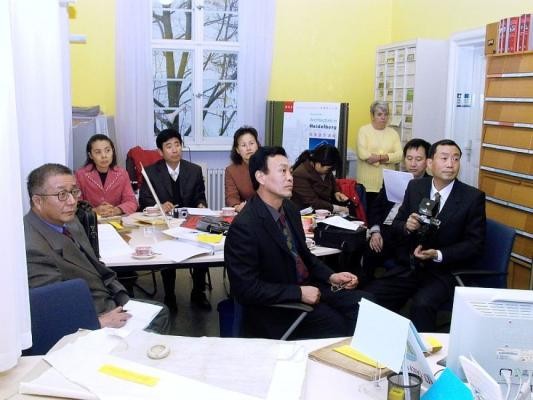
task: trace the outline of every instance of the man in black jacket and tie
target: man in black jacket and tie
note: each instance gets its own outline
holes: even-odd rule
[[[148,167],[145,170],[160,201],[165,213],[171,212],[176,206],[197,208],[207,207],[205,188],[201,167],[182,159],[182,148],[183,142],[180,133],[173,129],[165,129],[159,133],[156,139],[157,148],[163,159]],[[191,294],[191,302],[202,309],[211,311],[211,306],[205,294],[207,267],[195,267],[193,271],[193,286]],[[172,310],[176,312],[177,308],[175,293],[175,287],[176,273],[175,269],[163,269],[161,272],[165,293],[164,303]],[[141,209],[157,204],[146,182],[144,180],[139,193],[139,201]]]
[[[453,297],[455,281],[450,271],[465,268],[471,268],[481,256],[484,248],[486,223],[485,206],[485,194],[479,190],[457,180],[460,166],[461,150],[454,141],[445,139],[437,142],[431,146],[428,157],[428,166],[433,176],[409,181],[403,202],[392,224],[396,247],[396,267],[387,272],[385,276],[370,283],[365,289],[375,295],[379,304],[397,312],[410,299],[410,318],[420,332],[434,332],[437,310]],[[431,200],[436,202],[440,203],[434,207],[433,215],[441,222],[439,226],[430,226],[419,212],[422,201]]]

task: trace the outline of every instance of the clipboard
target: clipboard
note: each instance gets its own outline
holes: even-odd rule
[[[315,361],[317,361],[370,381],[378,379],[378,370],[374,367],[344,355],[332,349],[345,345],[351,345],[351,337],[314,351],[309,354],[309,358]],[[382,377],[389,375],[392,371],[384,366],[379,375]]]

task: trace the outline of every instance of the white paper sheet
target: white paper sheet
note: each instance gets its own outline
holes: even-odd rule
[[[132,249],[124,240],[112,226],[108,224],[98,224],[98,231],[99,245],[100,255],[103,260],[108,258],[129,255],[133,253]]]
[[[324,223],[341,228],[347,229],[350,230],[357,231],[359,228],[363,223],[362,221],[349,221],[339,216],[335,216],[327,218],[324,220],[319,222]]]
[[[211,250],[206,248],[202,247],[179,240],[165,240],[160,242],[156,243],[152,246],[155,252],[162,254],[165,259],[169,259],[175,262],[180,262],[194,256],[202,254],[208,254],[212,252]]]
[[[221,251],[224,249],[225,240],[225,236],[221,236],[219,243],[210,243],[202,242],[198,240],[198,235],[202,234],[206,234],[206,232],[202,232],[197,230],[183,227],[173,227],[162,232],[167,235],[173,237],[181,241],[208,249],[212,252]]]
[[[221,212],[222,211],[215,211],[208,208],[187,208],[189,215],[209,216],[220,216]]]
[[[129,332],[142,330],[147,327],[157,314],[162,310],[162,306],[157,305],[149,303],[142,302],[131,299],[123,306],[124,310],[132,316],[127,322],[125,326],[118,329],[124,332]]]
[[[360,302],[357,323],[351,345],[352,347],[389,368],[398,373],[401,369],[405,354],[407,341],[410,327],[410,320],[384,308],[364,298]]]
[[[388,200],[394,203],[402,203],[407,186],[409,181],[413,179],[413,174],[408,172],[397,171],[393,170],[385,169],[383,171],[383,176],[385,188]]]

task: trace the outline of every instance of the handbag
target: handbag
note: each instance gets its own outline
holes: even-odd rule
[[[97,220],[97,216],[89,202],[82,200],[78,200],[76,215],[82,225],[92,247],[98,259],[100,257],[99,250],[98,229]]]
[[[350,253],[360,251],[366,244],[366,227],[361,226],[355,231],[334,226],[322,222],[318,222],[314,230],[314,239],[316,244],[321,246],[335,248],[342,250],[343,252]]]

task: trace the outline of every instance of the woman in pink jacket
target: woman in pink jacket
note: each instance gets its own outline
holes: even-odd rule
[[[82,192],[82,198],[90,203],[99,216],[106,217],[134,213],[138,208],[138,203],[134,194],[127,171],[123,168],[117,166],[115,150],[113,142],[106,136],[101,134],[96,134],[91,137],[86,145],[87,159],[84,166],[75,172],[77,183]]]

